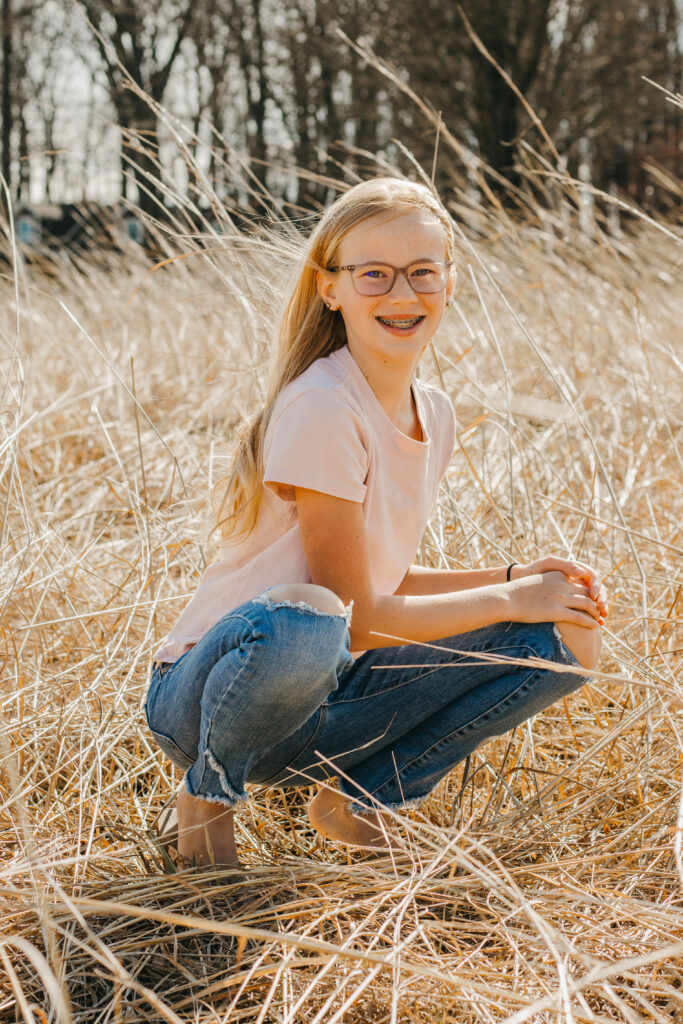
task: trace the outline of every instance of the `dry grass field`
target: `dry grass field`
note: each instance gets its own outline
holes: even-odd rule
[[[579,213],[572,188],[556,188],[543,209],[529,200],[524,215],[512,218],[490,201],[461,194],[452,206],[459,228],[459,293],[420,371],[451,395],[459,422],[458,443],[419,557],[432,565],[479,566],[555,552],[590,560],[604,573],[611,601],[603,661],[591,684],[513,733],[495,739],[449,775],[421,808],[403,815],[405,849],[395,856],[350,852],[313,834],[305,818],[306,791],[253,788],[253,801],[237,815],[243,874],[167,870],[152,825],[180,778],[146,732],[143,705],[152,651],[189,596],[211,551],[202,500],[225,464],[233,425],[258,402],[290,249],[304,224],[286,224],[283,245],[219,235],[200,245],[179,229],[166,252],[182,256],[154,269],[137,254],[65,261],[51,277],[23,265],[5,267],[0,282],[2,361],[2,691],[0,803],[0,1021],[116,1024],[131,1021],[359,1024],[683,1021],[683,560],[683,252],[679,228],[628,217],[621,234]]]

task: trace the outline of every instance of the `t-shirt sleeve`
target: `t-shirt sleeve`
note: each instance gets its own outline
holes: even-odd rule
[[[451,401],[447,394],[438,388],[430,388],[428,393],[429,409],[429,429],[435,448],[434,456],[440,482],[452,459],[456,443],[456,421],[455,412]]]
[[[443,477],[452,459],[456,444],[457,428],[455,412],[453,406],[449,397],[444,392],[440,421],[442,425],[443,437],[441,452],[442,459],[441,466],[441,476]]]
[[[287,501],[295,500],[294,486],[315,490],[348,500],[361,502],[365,499],[368,467],[368,454],[364,441],[363,425],[359,416],[337,392],[324,389],[316,389],[299,394],[289,401],[282,410],[276,410],[268,428],[264,456],[264,485],[280,498]]]

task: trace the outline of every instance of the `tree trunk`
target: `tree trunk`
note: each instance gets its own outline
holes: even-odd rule
[[[30,201],[30,179],[31,163],[29,159],[29,140],[28,127],[24,112],[23,104],[19,113],[19,170],[15,190],[15,197],[17,200]]]
[[[478,101],[477,105],[481,113],[479,124],[479,148],[482,159],[492,168],[504,176],[514,185],[518,184],[519,176],[513,169],[515,149],[514,143],[519,130],[520,105],[515,95],[496,69],[482,58],[475,71],[475,88]]]
[[[137,206],[145,214],[158,219],[164,220],[163,188],[159,186],[161,182],[161,173],[158,154],[158,124],[155,114],[144,101],[130,102],[138,98],[129,96],[125,112],[119,109],[119,122],[123,136],[124,163],[131,167],[138,192]]]
[[[254,174],[264,187],[266,180],[266,163],[267,151],[265,135],[265,120],[267,89],[267,84],[265,66],[265,52],[261,5],[261,0],[252,0],[252,8],[256,51],[255,55],[258,89],[258,96],[250,105],[256,128],[253,151],[256,162],[253,168]]]
[[[11,92],[10,86],[11,78],[12,36],[11,0],[3,0],[2,25],[2,78],[1,95],[2,117],[2,160],[1,167],[2,175],[9,189],[11,173],[11,129],[12,125]]]

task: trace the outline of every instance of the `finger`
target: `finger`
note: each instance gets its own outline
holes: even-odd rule
[[[588,581],[592,579],[592,570],[587,566],[580,562],[573,560],[557,559],[558,567],[567,575],[574,578]]]
[[[581,617],[581,624],[586,628],[599,628],[600,625],[598,617],[578,609],[578,612]]]
[[[589,580],[586,580],[587,591],[592,600],[594,600],[599,607],[604,607],[604,589],[599,578],[593,577]]]
[[[577,595],[572,601],[572,607],[582,611],[589,615],[595,619],[599,618],[599,611],[594,601],[589,597],[582,597],[581,595]]]
[[[557,558],[553,558],[554,563],[565,572],[569,572],[578,576],[582,575],[585,568],[581,563],[571,559]]]
[[[571,606],[576,607],[580,604],[596,616],[600,614],[602,610],[598,599],[600,594],[594,595],[590,588],[583,583],[565,579],[562,584],[560,592],[566,595],[565,599]]]
[[[546,556],[532,563],[536,572],[541,573],[556,572],[561,572],[567,577],[582,578],[586,567],[576,561],[555,556]]]
[[[566,584],[570,593],[576,594],[587,597],[590,597],[590,593],[589,589],[585,584],[571,581]]]
[[[591,571],[589,566],[576,559],[571,559],[567,562],[572,568],[576,575],[581,576]]]
[[[575,593],[566,598],[566,605],[559,610],[558,620],[572,622],[587,628],[597,628],[599,625],[599,613],[594,602],[587,596]]]
[[[597,629],[601,627],[598,620],[578,610],[567,609],[559,615],[556,621],[561,621],[571,623],[587,629]]]
[[[577,569],[576,574],[577,577],[585,581],[589,586],[593,586],[594,584],[601,585],[601,580],[597,572],[590,567],[580,562],[576,562],[575,565]]]

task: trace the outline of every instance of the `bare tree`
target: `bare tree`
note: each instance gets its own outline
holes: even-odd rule
[[[163,212],[163,196],[157,185],[160,174],[159,160],[158,119],[154,107],[147,102],[145,94],[156,104],[161,103],[182,44],[189,32],[193,13],[193,0],[76,0],[86,15],[95,37],[105,71],[111,99],[129,156],[138,190],[138,206],[145,212],[157,216]]]
[[[643,82],[644,74],[676,93],[683,88],[681,44],[683,0],[622,0],[616,9],[608,0],[463,0],[458,4],[421,0],[419,7],[404,0],[286,0],[74,0],[75,9],[86,15],[90,49],[76,31],[68,33],[74,55],[92,63],[92,78],[105,83],[123,139],[122,193],[135,182],[140,208],[156,215],[163,211],[157,104],[173,105],[172,77],[186,99],[184,114],[207,143],[210,123],[251,171],[251,187],[236,183],[214,139],[209,160],[210,182],[230,202],[267,205],[270,192],[305,208],[321,206],[332,196],[323,175],[363,175],[376,168],[376,154],[410,166],[400,149],[410,150],[426,170],[431,170],[435,129],[400,87],[402,78],[443,118],[451,131],[493,169],[492,181],[520,183],[519,143],[543,144],[537,125],[518,95],[520,90],[539,116],[574,175],[588,161],[594,182],[606,188],[613,183],[641,201],[653,186],[647,163],[681,174],[681,112]],[[31,150],[44,152],[50,189],[61,157],[50,156],[65,146],[57,136],[59,93],[43,24],[22,14],[56,5],[63,12],[74,9],[72,0],[0,0],[2,39],[0,94],[3,174],[15,173],[14,189],[27,190]],[[442,149],[436,181],[442,189],[463,170],[459,156]],[[342,35],[363,42],[395,70],[386,76],[345,42]],[[22,51],[35,52],[30,33],[39,38],[46,65],[27,74]]]
[[[31,22],[33,11],[32,5],[16,0],[2,0],[2,9],[0,17],[0,32],[2,40],[2,71],[0,81],[0,115],[2,119],[1,152],[0,170],[10,190],[10,195],[19,196],[24,188],[28,171],[27,164],[20,162],[27,157],[27,131],[24,116],[25,91],[24,80],[27,56],[31,40]]]
[[[575,174],[589,153],[597,183],[607,187],[618,162],[630,164],[629,149],[662,133],[653,123],[652,100],[642,75],[665,83],[681,77],[671,71],[680,66],[681,0],[625,0],[616,7],[608,0],[463,0],[454,6],[436,0],[422,0],[418,19],[413,8],[398,3],[377,48],[378,55],[401,67],[414,89],[436,110],[442,110],[445,122],[499,175],[516,185],[519,181],[517,154],[521,139],[543,146],[542,138],[511,83],[526,97]],[[396,106],[396,120],[403,125],[419,159],[427,166],[432,154],[433,132],[421,142],[413,108]],[[680,112],[670,108],[666,114],[669,137],[680,137]],[[448,178],[448,167],[442,164],[443,178]]]
[[[2,75],[1,96],[2,118],[2,175],[9,186],[11,179],[11,149],[12,109],[10,84],[12,51],[12,17],[11,0],[3,0],[2,17]]]

